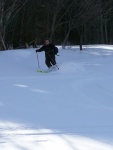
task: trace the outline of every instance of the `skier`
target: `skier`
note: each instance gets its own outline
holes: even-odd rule
[[[41,48],[36,50],[36,53],[39,52],[45,51],[45,62],[48,68],[51,70],[55,68],[56,68],[55,51],[54,53],[55,45],[49,42],[51,41],[48,39],[46,39],[44,44]]]

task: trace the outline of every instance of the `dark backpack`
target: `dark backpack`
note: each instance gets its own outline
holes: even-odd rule
[[[59,52],[57,47],[55,45],[54,52],[56,56],[58,52]]]

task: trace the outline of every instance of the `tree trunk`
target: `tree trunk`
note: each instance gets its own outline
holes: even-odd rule
[[[80,50],[82,50],[83,38],[83,26],[80,26],[78,30],[79,32],[80,45]]]
[[[65,37],[62,45],[62,49],[65,49],[66,44],[70,33],[70,29],[69,29]]]
[[[0,31],[0,50],[6,50],[6,48],[4,40]]]
[[[101,34],[101,44],[105,43],[104,42],[104,35],[103,26],[103,22],[101,18],[101,30],[100,28]]]
[[[56,17],[56,13],[53,17],[53,20],[51,30],[50,40],[52,40],[54,36],[55,31],[55,27]]]
[[[81,34],[80,37],[80,51],[84,50],[82,49],[83,39],[82,35]]]
[[[106,42],[104,43],[108,44],[108,38],[107,27],[107,23],[105,23],[105,38]]]

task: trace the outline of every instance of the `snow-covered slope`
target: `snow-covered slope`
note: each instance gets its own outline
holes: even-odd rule
[[[70,49],[60,50],[60,56],[57,56],[57,60],[60,70],[44,74],[35,72],[38,68],[37,55],[35,49],[21,50],[13,50],[0,52],[0,150],[63,150],[113,150],[113,46],[99,45],[91,46],[84,47],[84,49],[81,53],[76,46]],[[39,53],[38,55],[41,69],[43,70],[47,69],[44,63],[44,53]]]

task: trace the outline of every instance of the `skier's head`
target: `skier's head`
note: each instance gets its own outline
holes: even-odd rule
[[[45,45],[49,45],[50,44],[50,40],[49,39],[45,39]]]

